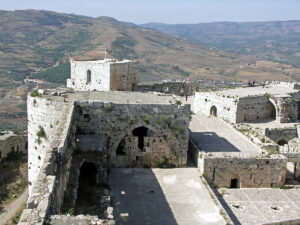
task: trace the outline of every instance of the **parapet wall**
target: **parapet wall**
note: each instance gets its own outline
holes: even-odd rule
[[[166,82],[162,83],[157,83],[150,85],[139,85],[138,88],[139,91],[158,92],[169,94],[174,94],[180,96],[192,96],[196,93],[195,92],[199,90],[201,86],[199,84],[189,83],[169,82]]]

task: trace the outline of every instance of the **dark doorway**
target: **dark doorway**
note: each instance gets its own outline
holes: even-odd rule
[[[231,188],[239,188],[239,180],[237,179],[231,179],[230,189]]]
[[[97,169],[94,163],[86,162],[81,166],[78,182],[78,191],[75,209],[76,214],[97,214],[97,208],[98,201],[100,201],[97,197],[97,188],[96,183]]]
[[[217,117],[217,110],[216,106],[212,106],[210,110],[210,115],[216,117]]]
[[[144,136],[145,138],[148,134],[148,131],[149,129],[143,126],[141,127],[137,127],[139,128],[134,129],[132,133],[133,135],[138,137],[138,145],[139,149],[143,151],[144,149]]]
[[[288,144],[288,143],[285,139],[281,139],[276,143],[281,146],[282,146],[286,144]]]
[[[125,148],[125,144],[126,146],[125,139],[124,137],[120,142],[117,148],[116,155],[126,155],[125,150],[124,152]]]

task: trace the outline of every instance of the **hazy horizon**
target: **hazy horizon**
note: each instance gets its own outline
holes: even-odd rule
[[[0,10],[20,10],[31,9],[52,11],[64,13],[70,13],[93,17],[107,16],[112,17],[118,20],[140,24],[154,22],[158,23],[181,24],[210,23],[208,22],[252,22],[275,21],[300,20],[300,0],[288,0],[284,2],[281,0],[254,0],[247,2],[236,0],[184,0],[154,0],[146,2],[142,2],[137,0],[129,0],[125,1],[117,0],[111,0],[108,2],[102,2],[98,0],[87,0],[83,2],[79,0],[64,0],[66,1],[52,0],[51,2],[44,0],[6,0],[1,3]]]

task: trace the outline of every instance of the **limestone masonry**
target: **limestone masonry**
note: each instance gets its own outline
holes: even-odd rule
[[[196,112],[200,112],[208,116],[211,115],[217,116],[225,120],[235,123],[247,122],[262,119],[275,118],[279,123],[284,123],[296,121],[299,117],[300,109],[300,97],[298,85],[294,84],[279,83],[277,84],[273,84],[269,86],[231,89],[223,91],[211,92],[195,92],[195,99],[194,103]]]
[[[232,224],[224,209],[228,208],[224,203],[220,204],[210,187],[204,188],[206,182],[216,188],[266,188],[285,187],[289,181],[298,183],[300,176],[300,145],[299,136],[300,126],[296,123],[300,114],[300,96],[298,84],[272,83],[263,87],[240,88],[214,92],[196,92],[192,105],[187,102],[194,97],[184,98],[169,94],[149,92],[133,92],[137,87],[137,63],[129,60],[117,61],[107,59],[95,61],[71,61],[71,78],[67,82],[67,88],[37,90],[28,96],[27,104],[28,114],[28,153],[29,197],[27,205],[20,219],[19,225],[68,224],[103,224],[111,225],[126,221],[128,214],[123,212],[115,212],[114,205],[118,210],[120,199],[133,198],[135,190],[118,189],[119,180],[111,182],[115,188],[113,192],[120,197],[116,201],[111,194],[108,179],[112,171],[122,170],[117,168],[187,167],[195,162],[198,170],[194,169],[195,174],[199,173],[199,180],[191,180],[187,183],[179,185],[181,189],[190,188],[212,198],[209,204],[213,212],[218,211],[212,216],[194,212],[201,217],[192,219],[203,221],[213,221],[207,224],[225,224],[225,219]],[[136,188],[144,182],[140,180],[140,174],[147,174],[147,180],[155,183],[156,191],[140,188],[137,192],[150,199],[164,194],[167,184],[170,188],[174,182],[179,182],[175,176],[166,176],[161,179],[163,190],[159,193],[161,187],[151,170],[135,170],[132,181]],[[164,92],[191,94],[196,90],[192,85],[187,93],[182,85],[167,85],[159,86],[159,89],[171,88]],[[169,199],[161,198],[159,202],[175,200],[173,189],[169,188]],[[125,175],[130,176],[130,169],[124,169],[124,186],[128,187]],[[176,213],[183,207],[179,201],[173,201],[174,205],[180,203],[180,207],[171,207]],[[158,88],[155,84],[152,89],[147,86],[145,90],[154,91]],[[93,201],[94,207],[86,206]],[[195,113],[191,113],[191,105],[193,109]],[[212,218],[219,218],[215,222]]]

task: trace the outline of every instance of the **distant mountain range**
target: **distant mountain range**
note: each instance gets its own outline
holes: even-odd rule
[[[0,86],[9,79],[20,80],[29,75],[35,74],[34,77],[40,78],[59,83],[64,83],[69,74],[67,64],[69,57],[81,59],[104,59],[104,49],[107,49],[108,57],[133,59],[140,62],[140,81],[148,82],[159,81],[165,79],[184,79],[235,80],[244,81],[248,79],[265,80],[288,80],[290,71],[293,79],[300,80],[300,70],[290,65],[276,64],[267,60],[261,60],[255,63],[247,56],[235,53],[248,53],[260,50],[259,44],[254,37],[262,37],[264,32],[268,33],[265,26],[252,30],[253,36],[251,40],[251,32],[245,28],[244,35],[239,28],[236,34],[228,35],[236,29],[234,23],[215,23],[212,29],[209,24],[200,29],[197,25],[176,25],[148,24],[144,26],[164,31],[160,32],[130,23],[121,22],[109,17],[92,18],[83,16],[45,11],[30,10],[0,11]],[[276,25],[269,29],[273,32],[265,42],[272,44],[271,40],[280,40],[281,31],[276,32]],[[253,38],[253,43],[258,43],[256,49],[247,51],[255,44],[250,45]],[[212,47],[229,50],[230,53]],[[238,42],[234,47],[230,47],[233,42]],[[285,62],[297,66],[289,60]],[[296,53],[291,50],[296,58]],[[269,46],[265,46],[266,52]],[[55,66],[62,68],[51,68]]]
[[[228,52],[251,55],[259,59],[271,60],[272,61],[291,65],[300,68],[300,21],[273,21],[271,22],[242,22],[244,23],[228,22],[202,23],[196,24],[182,24],[174,25],[158,23],[153,23],[143,24],[142,26],[160,31],[186,40],[195,42],[203,45],[217,48]]]

